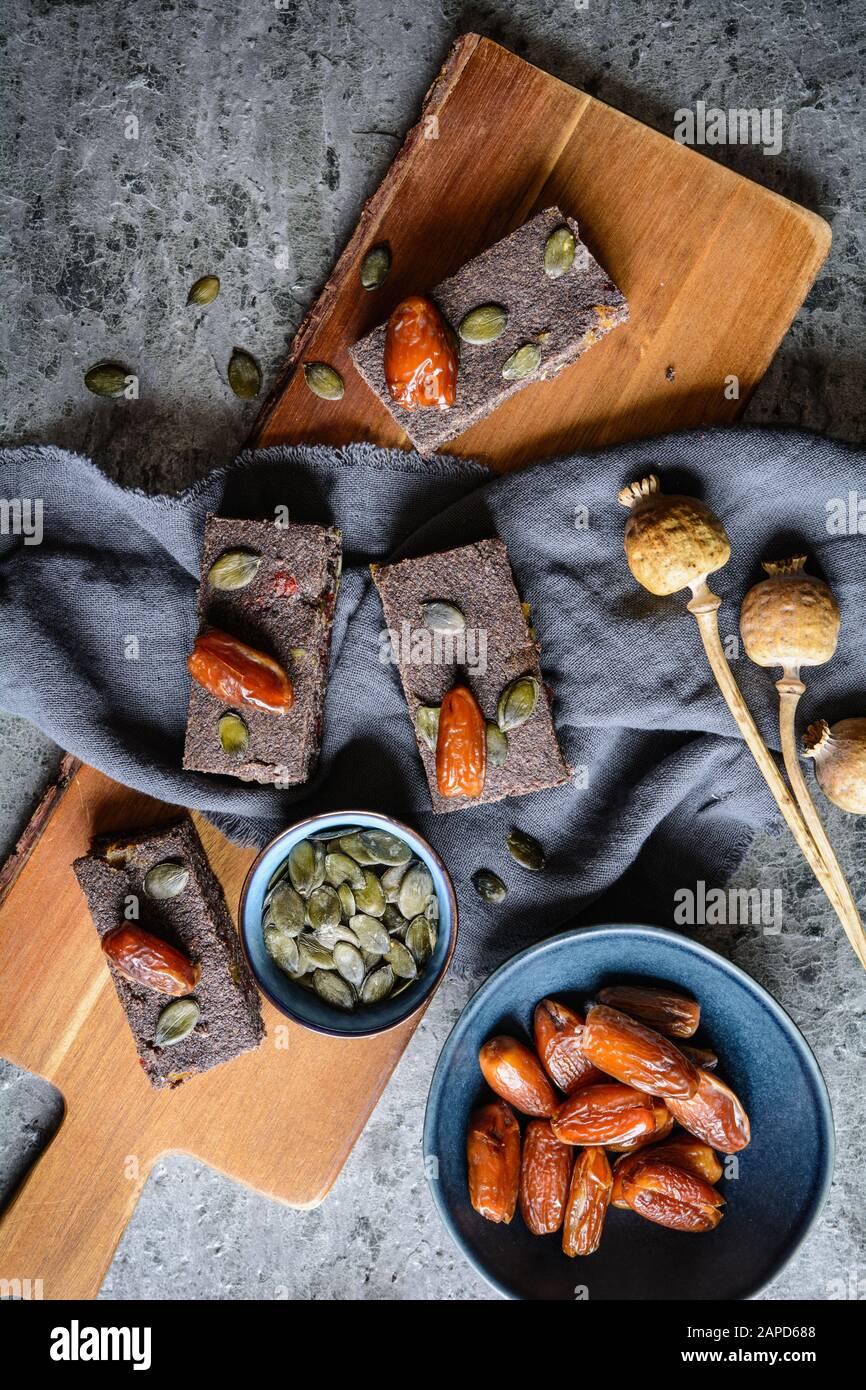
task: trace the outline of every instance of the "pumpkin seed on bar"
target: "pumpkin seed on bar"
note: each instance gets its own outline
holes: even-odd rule
[[[265,927],[263,934],[265,947],[269,955],[276,965],[287,973],[295,975],[300,970],[300,946],[295,936],[289,931],[271,924]]]
[[[496,341],[506,329],[509,315],[501,305],[491,303],[479,306],[468,313],[461,322],[458,329],[460,338],[472,345],[484,345]]]
[[[499,728],[498,724],[488,721],[486,727],[487,758],[490,764],[495,767],[500,767],[506,762],[508,751],[508,742],[507,735]]]
[[[523,725],[532,715],[536,708],[539,692],[538,682],[534,676],[526,675],[516,679],[507,686],[500,697],[497,709],[497,719],[500,730],[506,733]]]
[[[190,876],[188,867],[175,861],[164,861],[152,867],[145,876],[143,886],[146,896],[155,900],[165,900],[177,897],[186,887]]]
[[[386,963],[369,973],[361,986],[360,995],[362,1002],[369,1004],[379,1002],[390,994],[394,987],[395,979],[394,972],[390,965]]]
[[[418,706],[415,715],[415,725],[416,735],[431,751],[435,751],[438,737],[438,730],[440,714],[440,706]]]
[[[105,397],[116,398],[122,395],[126,388],[127,379],[131,374],[128,368],[119,363],[111,361],[103,361],[94,365],[85,373],[84,384],[91,393]]]
[[[341,977],[358,989],[362,984],[366,973],[363,958],[359,949],[348,942],[344,941],[336,944],[333,950],[333,956],[337,971]]]
[[[399,939],[392,938],[387,955],[387,960],[395,975],[401,979],[413,979],[417,976],[418,970],[415,959],[411,952]]]
[[[444,600],[425,601],[420,605],[423,621],[426,627],[435,632],[446,633],[455,633],[464,631],[466,626],[465,616],[457,606]]]
[[[366,254],[362,262],[360,270],[360,279],[362,287],[366,290],[371,291],[380,287],[388,276],[391,266],[391,254],[387,243],[379,243],[371,248]]]
[[[410,920],[423,911],[434,892],[432,877],[424,864],[417,863],[412,866],[402,880],[397,899],[397,906],[404,917]]]
[[[224,752],[230,756],[238,758],[242,758],[246,752],[249,744],[249,731],[243,719],[238,715],[232,712],[227,712],[220,717],[218,724],[218,731],[220,744]]]
[[[201,1016],[201,1010],[196,1000],[184,998],[173,1001],[162,1010],[157,1020],[154,1037],[154,1045],[161,1047],[171,1046],[181,1041],[193,1031]]]
[[[353,1009],[355,1005],[355,995],[351,985],[341,975],[321,970],[317,970],[313,973],[312,980],[315,990],[324,1001],[337,1007],[347,1010]]]
[[[515,381],[524,379],[536,371],[542,360],[542,352],[537,343],[525,343],[517,349],[508,357],[503,365],[501,374],[504,379],[510,381]]]
[[[213,302],[220,292],[220,281],[218,277],[213,275],[205,275],[196,281],[190,288],[187,299],[187,305],[206,306]]]
[[[281,881],[275,888],[271,896],[268,906],[269,915],[276,926],[296,936],[304,929],[306,910],[304,900],[289,882]]]
[[[507,887],[495,873],[486,869],[477,870],[472,878],[473,886],[480,897],[489,904],[497,904],[502,902],[507,894]]]
[[[391,866],[408,864],[412,857],[412,850],[404,841],[389,833],[377,828],[370,828],[360,832],[359,838],[369,855],[377,856],[374,862]]]
[[[332,366],[323,362],[310,362],[303,365],[304,378],[308,389],[319,398],[329,400],[340,400],[344,394],[344,385],[342,377]]]
[[[295,889],[303,896],[307,896],[324,882],[325,851],[323,847],[308,840],[303,840],[294,845],[288,856],[290,878]]]
[[[262,556],[250,550],[236,549],[224,552],[209,569],[207,578],[211,587],[221,590],[231,591],[243,588],[253,580],[261,567]]]
[[[545,865],[544,853],[540,844],[532,837],[514,827],[509,833],[506,839],[506,847],[514,860],[529,871],[541,871]]]
[[[549,278],[559,278],[569,270],[574,262],[576,250],[576,243],[574,235],[569,227],[565,225],[560,225],[551,233],[546,242],[544,252],[544,269]]]
[[[423,967],[431,957],[435,942],[435,930],[425,915],[421,914],[410,923],[405,933],[405,941],[419,967]]]
[[[242,399],[253,399],[259,395],[262,383],[262,374],[259,365],[253,356],[245,350],[235,347],[229,362],[227,373],[229,384],[235,395]]]

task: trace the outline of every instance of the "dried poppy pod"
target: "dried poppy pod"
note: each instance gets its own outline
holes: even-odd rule
[[[844,810],[859,815],[866,814],[866,718],[856,717],[840,720],[831,727],[826,720],[820,720],[808,727],[804,736],[803,755],[814,760],[816,777],[822,790],[829,800]]]
[[[631,510],[626,526],[624,543],[627,561],[634,578],[654,595],[669,595],[692,585],[724,566],[730,557],[730,543],[722,522],[702,501],[687,496],[662,494],[658,477],[652,474],[623,488],[618,495],[619,502]]]
[[[750,588],[742,604],[740,624],[745,649],[751,660],[764,667],[779,667],[788,672],[799,673],[800,667],[820,665],[830,660],[835,652],[841,620],[839,608],[830,588],[823,580],[805,573],[806,556],[797,556],[777,562],[767,561],[761,565],[769,577]]]

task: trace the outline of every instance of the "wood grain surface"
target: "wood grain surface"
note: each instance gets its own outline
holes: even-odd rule
[[[820,219],[539,71],[487,40],[468,34],[456,44],[415,126],[302,328],[253,438],[261,446],[287,441],[406,443],[405,436],[355,373],[346,350],[408,292],[427,289],[541,208],[554,202],[577,218],[590,249],[630,299],[633,318],[556,380],[525,390],[449,448],[506,470],[535,457],[706,422],[732,420],[758,382],[827,253],[830,231]],[[0,1053],[52,1081],[65,1096],[66,1118],[0,1224],[0,1279],[42,1279],[46,1298],[94,1297],[152,1163],[167,1151],[184,1151],[273,1197],[304,1207],[320,1201],[335,1179],[418,1021],[377,1039],[342,1042],[299,1030],[265,1006],[268,1037],[262,1048],[193,1080],[175,1092],[153,1093],[146,1082],[70,864],[96,833],[144,826],[172,815],[170,809],[67,759],[0,878]],[[197,817],[203,840],[233,909],[251,857]],[[366,248],[383,238],[391,244],[395,266],[383,289],[370,295],[358,289],[358,268]],[[343,373],[347,391],[341,402],[321,402],[305,388],[300,362],[329,360]],[[725,399],[724,378],[739,377],[740,399]]]

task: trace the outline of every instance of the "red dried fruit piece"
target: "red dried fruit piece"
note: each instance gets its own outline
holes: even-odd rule
[[[599,1147],[588,1147],[578,1157],[574,1167],[563,1226],[562,1249],[570,1257],[589,1255],[598,1249],[610,1200],[613,1182],[609,1161],[603,1149]]]
[[[680,1049],[689,1060],[699,1069],[713,1071],[718,1064],[718,1055],[710,1049],[694,1047],[680,1043]]]
[[[698,1071],[674,1043],[635,1019],[604,1005],[596,1005],[589,1010],[582,1040],[583,1050],[591,1062],[602,1071],[625,1084],[664,1098],[695,1095],[699,1081]]]
[[[468,1186],[471,1204],[474,1210],[488,1221],[510,1224],[517,1205],[520,1174],[520,1128],[510,1106],[501,1099],[475,1109],[471,1116],[467,1137]]]
[[[187,663],[191,677],[223,703],[238,708],[250,706],[269,713],[285,714],[295,702],[292,684],[284,669],[272,658],[218,629],[212,629],[198,637]]]
[[[574,1150],[555,1138],[548,1120],[532,1120],[527,1126],[524,1136],[519,1191],[520,1210],[525,1224],[533,1234],[540,1235],[556,1232],[562,1224],[568,1197]]]
[[[675,993],[646,987],[620,985],[605,988],[600,991],[598,997],[601,1003],[635,1018],[647,1024],[663,1035],[678,1038],[689,1038],[696,1032],[700,1022],[701,1008],[697,1001]]]
[[[723,1219],[719,1207],[724,1204],[724,1198],[702,1179],[672,1164],[656,1160],[649,1156],[641,1156],[622,1177],[622,1194],[629,1207],[647,1219],[675,1230],[687,1232],[702,1232],[712,1230]]]
[[[562,1142],[581,1145],[608,1145],[628,1143],[645,1135],[651,1136],[655,1129],[655,1118],[651,1102],[645,1094],[632,1088],[614,1083],[584,1086],[565,1101],[551,1118],[553,1132]]]
[[[299,583],[295,575],[284,571],[276,571],[273,576],[272,583],[273,592],[280,597],[292,597],[296,595],[299,589]]]
[[[657,1160],[669,1163],[686,1171],[712,1185],[722,1177],[723,1169],[714,1151],[706,1144],[687,1136],[682,1136],[638,1152],[623,1155],[615,1164],[612,1204],[624,1208],[628,1206],[621,1191],[624,1176],[635,1169],[637,1165],[647,1159]]]
[[[624,1144],[615,1144],[607,1146],[616,1152],[631,1153],[667,1138],[674,1126],[674,1118],[663,1101],[657,1098],[651,1098],[651,1106],[654,1117],[654,1130],[648,1135],[644,1135],[637,1139]]]
[[[384,374],[391,399],[408,411],[418,408],[448,408],[455,403],[458,368],[458,356],[454,344],[454,339],[435,304],[421,296],[413,296],[399,303],[391,314],[387,324],[384,354]]]
[[[584,1022],[578,1014],[554,999],[544,999],[535,1007],[533,1023],[536,1050],[547,1072],[560,1090],[569,1095],[582,1086],[602,1080],[602,1076],[584,1055],[581,1045]]]
[[[682,1127],[713,1148],[725,1153],[732,1154],[746,1147],[750,1141],[750,1127],[748,1115],[735,1093],[718,1078],[702,1069],[699,1073],[699,1089],[692,1098],[666,1098],[666,1104]]]
[[[522,1113],[537,1117],[549,1117],[557,1110],[559,1100],[534,1053],[522,1043],[511,1037],[501,1034],[485,1043],[479,1052],[479,1063],[485,1079],[492,1090]]]
[[[137,926],[124,925],[108,933],[101,941],[102,950],[118,971],[130,981],[174,997],[182,997],[195,990],[201,975],[201,966],[192,962],[178,950],[159,938]]]
[[[447,693],[441,704],[436,749],[436,775],[439,794],[447,798],[457,796],[480,797],[483,791],[486,772],[486,721],[472,692],[466,686],[456,686]]]

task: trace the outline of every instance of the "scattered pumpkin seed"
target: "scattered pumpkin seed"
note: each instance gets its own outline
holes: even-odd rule
[[[333,956],[337,971],[341,977],[357,989],[361,987],[366,973],[363,958],[359,949],[348,942],[343,941],[336,944],[333,951]]]
[[[127,379],[131,374],[128,368],[119,363],[112,361],[103,361],[94,365],[85,373],[84,384],[91,393],[104,397],[116,398],[122,395],[126,389]]]
[[[355,995],[351,986],[343,977],[338,974],[316,969],[312,976],[313,985],[317,993],[325,1002],[345,1010],[352,1010],[355,1005]]]
[[[410,923],[407,929],[405,939],[407,945],[419,967],[423,967],[430,960],[435,944],[435,930],[424,914],[420,914]]]
[[[337,892],[340,900],[342,913],[347,920],[356,914],[357,907],[351,886],[346,881],[337,885]]]
[[[387,955],[387,960],[397,978],[402,979],[413,979],[417,976],[418,970],[415,959],[410,950],[397,938],[392,938]]]
[[[416,863],[408,870],[401,883],[397,899],[397,905],[402,915],[410,921],[423,911],[434,892],[433,881],[428,869],[422,863]]]
[[[386,963],[367,975],[361,987],[360,996],[363,1003],[368,1004],[379,1002],[388,996],[394,988],[395,978],[392,967]]]
[[[220,717],[218,724],[218,732],[221,747],[226,754],[239,759],[243,757],[247,750],[249,743],[249,731],[243,719],[235,713],[227,712]]]
[[[440,713],[440,706],[432,706],[420,705],[416,711],[415,716],[415,730],[417,736],[431,751],[435,751],[437,742]]]
[[[574,262],[576,250],[576,243],[574,235],[569,227],[563,224],[556,228],[549,236],[546,242],[544,252],[544,269],[549,278],[559,278],[569,270]]]
[[[246,586],[254,579],[262,564],[262,556],[252,551],[241,549],[235,549],[224,552],[209,569],[207,578],[210,585],[215,589],[228,591],[240,589]]]
[[[545,867],[545,860],[542,848],[538,841],[519,829],[513,828],[509,833],[506,839],[506,847],[514,860],[527,870],[540,871]]]
[[[466,626],[465,616],[457,606],[444,600],[436,600],[421,603],[420,607],[423,621],[426,627],[435,632],[446,633],[455,633],[464,631]]]
[[[300,965],[299,944],[294,934],[272,924],[265,927],[263,933],[265,946],[269,955],[276,965],[287,973],[293,975],[299,972]]]
[[[458,330],[460,338],[465,342],[472,345],[485,345],[496,341],[504,332],[508,322],[508,314],[501,305],[491,303],[480,306],[470,311],[462,320]]]
[[[308,389],[317,397],[327,400],[340,400],[344,394],[344,382],[339,373],[329,364],[322,362],[310,362],[303,365],[304,378]]]
[[[342,910],[339,898],[334,888],[328,885],[322,885],[311,892],[307,904],[307,914],[310,926],[317,932],[322,928],[329,927],[336,927],[340,922]]]
[[[500,767],[506,762],[508,751],[508,742],[507,735],[499,728],[498,724],[488,721],[486,725],[486,735],[487,757],[490,764],[495,767]]]
[[[230,359],[227,372],[229,384],[235,395],[242,399],[253,399],[259,395],[262,383],[262,374],[259,365],[253,356],[245,350],[235,347]]]
[[[390,945],[390,937],[386,928],[379,920],[363,913],[358,913],[350,919],[349,925],[357,937],[361,947],[365,951],[381,956],[387,953]]]
[[[506,360],[503,365],[501,374],[504,379],[510,381],[515,381],[524,379],[536,371],[542,360],[542,351],[537,343],[525,343],[514,351]]]
[[[397,866],[408,864],[412,857],[411,847],[396,836],[377,828],[371,828],[360,832],[360,840],[370,856],[376,855],[375,863]]]
[[[385,243],[379,243],[370,249],[366,254],[362,262],[360,270],[360,279],[362,287],[366,290],[371,291],[380,287],[384,282],[390,271],[392,261],[389,246]]]
[[[157,1020],[154,1037],[154,1045],[160,1047],[172,1046],[183,1040],[193,1031],[201,1016],[201,1008],[195,1000],[188,998],[174,1000],[162,1010]]]
[[[500,696],[497,709],[497,719],[500,730],[506,733],[523,725],[532,715],[536,709],[539,692],[538,682],[533,675],[524,675],[511,682]]]
[[[220,281],[218,277],[213,275],[205,275],[196,281],[190,288],[187,299],[187,305],[206,306],[213,302],[220,292]]]
[[[305,923],[306,908],[303,898],[288,882],[282,881],[275,888],[268,904],[269,916],[276,926],[296,936],[302,931]]]
[[[353,889],[363,888],[365,882],[363,870],[355,860],[342,851],[325,853],[325,878],[334,887],[338,887],[344,883],[349,883]]]
[[[148,871],[142,883],[146,896],[154,900],[166,900],[178,896],[186,887],[190,876],[188,867],[178,862],[168,860],[157,864]]]
[[[495,873],[486,869],[479,869],[473,876],[472,881],[476,891],[483,900],[489,904],[497,904],[502,902],[507,894],[507,887]]]
[[[294,845],[288,856],[290,878],[295,889],[303,896],[307,896],[324,882],[325,851],[321,845],[307,840],[303,840]]]

